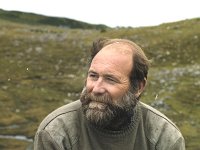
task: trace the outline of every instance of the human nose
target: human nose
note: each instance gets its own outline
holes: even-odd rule
[[[103,81],[100,77],[93,85],[93,87],[92,92],[96,95],[105,93],[106,89],[105,91],[105,88],[103,84]]]

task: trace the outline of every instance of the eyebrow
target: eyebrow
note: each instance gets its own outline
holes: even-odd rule
[[[111,78],[117,82],[120,82],[120,79],[116,76],[115,76],[112,74],[107,74],[103,75],[105,78]]]
[[[97,74],[98,73],[92,70],[90,70],[89,69],[88,74],[91,73]]]
[[[116,78],[114,75],[110,74],[106,74],[102,76],[113,78]]]
[[[120,80],[118,76],[114,76],[114,75],[110,73],[103,74],[103,77],[106,78],[112,78],[118,82],[120,82]],[[97,72],[91,69],[91,70],[88,71],[88,75],[89,73],[98,74]]]

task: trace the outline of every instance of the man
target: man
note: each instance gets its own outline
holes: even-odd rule
[[[185,148],[184,140],[178,128],[165,116],[151,107],[139,101],[140,96],[144,90],[146,84],[149,65],[149,62],[141,48],[131,41],[123,39],[102,39],[93,43],[90,65],[87,76],[86,82],[79,100],[59,108],[46,117],[40,125],[35,137],[34,148],[36,150],[65,150],[147,150],[184,150]]]

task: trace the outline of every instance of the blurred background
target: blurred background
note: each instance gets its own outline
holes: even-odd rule
[[[200,13],[196,11],[196,16],[174,20],[170,20],[158,22],[134,24],[134,22],[140,22],[136,19],[141,15],[137,12],[138,17],[131,16],[125,15],[108,17],[111,23],[105,21],[100,21],[102,17],[95,16],[99,22],[83,20],[79,21],[79,18],[71,19],[72,17],[63,16],[59,17],[51,14],[47,14],[40,12],[38,6],[38,13],[18,8],[9,11],[5,4],[1,6],[7,9],[0,9],[0,150],[31,150],[34,136],[38,126],[45,116],[55,109],[66,104],[78,99],[83,87],[88,66],[88,59],[90,54],[90,50],[93,40],[103,37],[114,38],[125,38],[133,41],[141,47],[152,61],[152,65],[150,69],[147,88],[140,100],[156,108],[168,116],[180,129],[186,141],[186,150],[200,150],[200,145],[199,141],[200,137],[200,83],[199,79],[200,75]],[[106,9],[114,10],[113,14],[118,11],[113,4],[109,4]],[[133,10],[138,7],[147,13],[143,8],[145,1],[143,5],[133,5]],[[141,20],[156,20],[156,17],[147,17],[142,19],[142,14]],[[123,20],[130,20],[133,21],[123,25]],[[92,6],[93,11],[99,6],[96,2],[96,7]],[[99,3],[101,11],[103,11],[103,5]],[[183,8],[180,3],[176,8]],[[158,8],[157,13],[162,10]],[[94,13],[90,11],[90,16]],[[173,9],[175,6],[171,3]],[[161,15],[160,18],[166,18]],[[66,5],[66,9],[70,7]],[[81,12],[76,9],[80,14]]]

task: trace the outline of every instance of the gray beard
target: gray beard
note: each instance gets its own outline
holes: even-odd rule
[[[100,96],[96,96],[87,92],[86,88],[84,88],[81,94],[80,99],[82,103],[83,112],[86,118],[89,122],[97,127],[112,130],[120,130],[125,127],[129,125],[131,121],[131,119],[134,113],[134,108],[136,105],[138,100],[137,99],[134,94],[132,94],[130,90],[126,93],[124,95],[121,99],[116,100],[112,100],[112,98],[107,94],[102,95]]]

